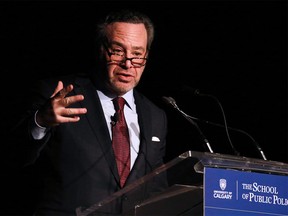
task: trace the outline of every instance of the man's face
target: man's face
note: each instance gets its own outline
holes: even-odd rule
[[[122,95],[135,87],[139,82],[145,67],[145,65],[143,66],[132,65],[132,61],[125,58],[143,58],[147,57],[148,53],[147,48],[147,32],[143,24],[134,24],[119,22],[117,22],[112,24],[107,27],[107,44],[105,44],[107,50],[103,49],[103,54],[106,60],[107,74],[106,87],[108,87],[108,90],[118,95]],[[111,59],[119,58],[119,54],[123,61],[111,61]]]

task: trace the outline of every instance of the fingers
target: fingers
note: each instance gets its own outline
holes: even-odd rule
[[[73,90],[73,86],[72,84],[68,85],[65,88],[62,81],[58,81],[57,87],[55,89],[53,93],[50,98],[60,99],[65,97],[67,94]]]
[[[55,88],[53,93],[50,98],[49,102],[40,110],[37,119],[42,125],[47,127],[56,126],[62,123],[72,122],[76,122],[80,120],[80,115],[87,114],[87,108],[74,108],[68,107],[75,103],[79,102],[85,99],[83,95],[79,95],[67,96],[67,94],[73,90],[73,85],[71,84],[64,87],[63,82],[59,80],[56,88]]]
[[[87,109],[85,108],[66,108],[61,110],[61,113],[58,114],[58,120],[57,118],[58,123],[75,122],[79,121],[80,119],[80,115],[86,114],[87,113]]]
[[[50,109],[42,109],[37,112],[36,119],[37,124],[43,127],[52,127],[57,126],[63,123],[76,122],[80,121],[80,115],[87,113],[87,112],[86,108],[66,108],[54,110],[52,108]]]
[[[56,89],[55,88],[53,95],[52,93],[51,98],[53,98],[59,91],[63,89],[63,82],[62,81],[58,81],[58,83]]]
[[[74,95],[76,96],[71,96],[63,98],[58,99],[57,102],[58,100],[58,105],[65,107],[67,107],[77,102],[79,102],[83,100],[84,100],[84,96],[82,95]]]
[[[55,96],[51,98],[51,106],[53,110],[53,112],[59,122],[68,122],[73,121],[73,122],[78,120],[80,119],[76,117],[79,115],[85,114],[88,110],[85,108],[74,108],[68,107],[76,103],[84,100],[84,96],[82,95],[77,95],[67,96],[67,94],[73,90],[73,85],[69,85],[63,88],[59,91],[57,92],[58,87],[61,87],[61,83],[59,84],[58,82],[58,85],[55,90],[56,95],[53,95]],[[65,118],[60,118],[63,117]],[[73,119],[68,119],[71,118]]]
[[[84,100],[84,96],[82,95],[78,95],[66,97],[68,93],[72,91],[73,90],[73,86],[72,84],[68,85],[65,88],[62,81],[58,81],[57,87],[55,89],[52,95],[51,94],[52,107],[54,103],[55,108],[56,107],[60,106],[67,107],[74,103]]]

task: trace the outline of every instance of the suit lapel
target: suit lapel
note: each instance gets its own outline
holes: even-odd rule
[[[131,182],[141,177],[147,173],[146,170],[147,161],[146,157],[147,151],[147,142],[151,136],[151,120],[150,109],[144,101],[144,100],[141,95],[134,90],[134,94],[137,112],[138,114],[138,118],[140,130],[140,144],[138,156],[136,160],[129,176],[127,180],[127,183]]]
[[[91,82],[84,85],[80,83],[80,88],[75,88],[76,94],[83,94],[85,99],[81,103],[82,107],[86,107],[88,111],[86,115],[87,115],[87,120],[95,135],[95,144],[98,143],[102,150],[104,156],[116,181],[119,182],[119,177],[117,169],[116,162],[114,158],[114,154],[112,148],[111,140],[107,126],[103,110],[96,89]]]

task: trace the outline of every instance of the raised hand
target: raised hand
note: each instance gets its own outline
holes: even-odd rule
[[[80,119],[79,115],[87,114],[87,108],[70,108],[69,106],[74,103],[84,100],[84,95],[65,96],[73,90],[73,85],[69,85],[65,87],[63,86],[63,82],[59,80],[58,84],[50,98],[47,102],[37,113],[36,117],[36,121],[40,126],[45,127],[51,127],[56,126],[62,123],[74,122],[78,122]]]

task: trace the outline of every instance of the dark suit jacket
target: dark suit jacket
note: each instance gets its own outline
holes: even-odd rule
[[[91,81],[88,77],[84,76],[73,75],[56,79],[51,79],[40,82],[34,90],[33,105],[22,122],[15,130],[15,136],[21,140],[21,145],[23,148],[21,152],[23,163],[28,164],[35,163],[39,169],[44,182],[43,196],[39,206],[39,215],[57,215],[57,211],[62,215],[75,215],[76,208],[81,207],[84,209],[108,197],[120,189],[119,184],[119,178],[111,145],[111,141],[102,108],[95,88]],[[134,95],[139,121],[141,135],[140,147],[138,157],[128,178],[126,185],[149,173],[154,169],[163,163],[163,157],[165,153],[165,148],[167,128],[166,116],[165,112],[157,107],[145,97],[134,89]],[[80,122],[62,124],[50,130],[43,140],[37,141],[33,140],[28,132],[29,125],[33,119],[34,112],[44,103],[48,100],[55,88],[59,79],[63,81],[65,85],[72,83],[74,87],[72,94],[84,94],[85,100],[81,102],[73,105],[73,107],[86,107],[88,111],[86,115],[82,116]],[[145,185],[136,193],[130,195],[126,194],[116,201],[111,203],[104,208],[107,212],[115,214],[131,209],[136,204],[145,198],[152,187],[155,189],[159,189],[162,180],[159,180],[159,186],[157,181],[153,181],[153,185]],[[158,137],[160,141],[152,141],[153,136]],[[25,135],[21,134],[25,131]]]

